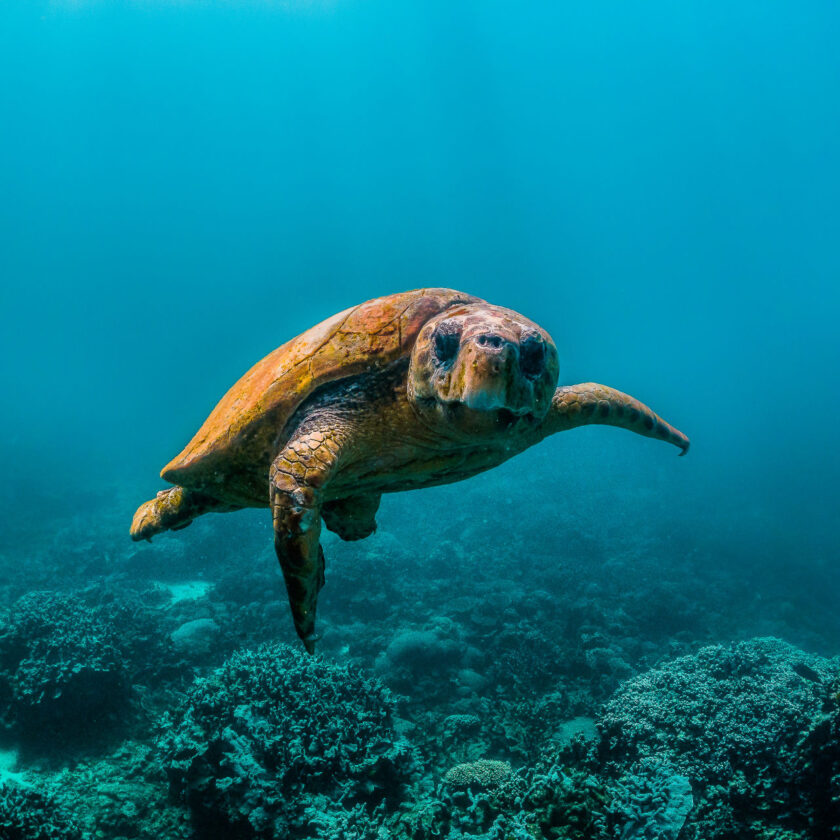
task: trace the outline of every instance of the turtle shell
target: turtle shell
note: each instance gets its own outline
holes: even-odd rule
[[[269,467],[283,442],[282,433],[294,411],[319,388],[331,382],[385,367],[410,354],[420,328],[431,318],[453,305],[477,302],[477,298],[450,289],[434,288],[411,291],[374,299],[334,315],[274,350],[245,373],[222,398],[184,450],[163,469],[160,475],[167,481],[203,492],[230,503],[261,506],[268,504],[267,479]]]

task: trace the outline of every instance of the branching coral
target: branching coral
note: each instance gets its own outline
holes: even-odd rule
[[[0,784],[0,836],[5,840],[82,840],[83,835],[78,825],[48,796],[30,787],[19,787]]]
[[[395,801],[414,767],[413,749],[395,733],[392,723],[395,702],[386,687],[348,668],[307,656],[288,646],[270,643],[252,651],[240,651],[209,678],[197,680],[159,745],[173,792],[186,801],[203,836],[245,837],[310,836],[304,815],[314,796],[326,795],[346,810],[360,804],[372,808]]]
[[[707,646],[694,655],[675,659],[625,683],[611,698],[599,723],[601,738],[596,757],[606,772],[621,773],[637,760],[665,759],[678,774],[686,776],[701,796],[684,834],[693,837],[726,837],[730,826],[748,822],[768,826],[768,831],[808,831],[813,837],[830,836],[814,832],[816,827],[837,824],[840,802],[835,800],[840,789],[833,777],[840,765],[830,717],[824,717],[837,664],[806,653],[778,639],[763,638],[728,646]]]
[[[17,600],[0,632],[0,681],[6,684],[7,704],[3,712],[6,723],[15,727],[30,741],[48,739],[59,732],[65,737],[75,736],[89,729],[92,722],[104,720],[118,711],[127,700],[129,688],[127,663],[119,648],[114,632],[79,597],[49,592],[33,592]]]
[[[656,755],[671,757],[676,767],[698,782],[725,782],[739,769],[753,779],[788,777],[796,772],[793,750],[798,738],[819,712],[823,701],[824,684],[829,682],[832,671],[829,661],[807,654],[778,639],[757,639],[728,647],[708,646],[693,656],[681,657],[651,670],[621,686],[607,704],[600,725],[603,758],[625,762]]]
[[[613,787],[607,813],[610,835],[617,840],[676,840],[694,803],[691,786],[688,778],[679,774],[666,762],[655,759],[645,759],[630,769]]]

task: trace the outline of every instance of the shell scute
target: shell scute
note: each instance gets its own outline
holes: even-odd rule
[[[162,470],[161,475],[166,480],[237,503],[250,504],[267,498],[267,470],[282,442],[283,429],[295,410],[318,388],[329,383],[389,365],[410,352],[418,332],[429,319],[454,304],[475,302],[477,298],[444,288],[417,290],[375,299],[331,316],[268,354],[240,378],[221,399],[185,449]]]

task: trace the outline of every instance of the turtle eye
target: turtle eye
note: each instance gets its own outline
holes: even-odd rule
[[[534,379],[539,377],[545,371],[545,363],[546,351],[544,342],[534,335],[525,339],[520,346],[520,365],[522,372],[526,377]]]
[[[436,331],[434,338],[434,353],[438,362],[443,365],[448,365],[456,358],[460,344],[460,330],[441,328]]]

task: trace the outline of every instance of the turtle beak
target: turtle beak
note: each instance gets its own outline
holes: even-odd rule
[[[519,346],[515,338],[506,336],[499,332],[483,332],[474,336],[462,346],[459,356],[459,366],[463,383],[461,401],[470,409],[484,412],[504,410],[518,416],[530,413],[533,409],[533,396],[529,388],[523,387],[519,358]]]

